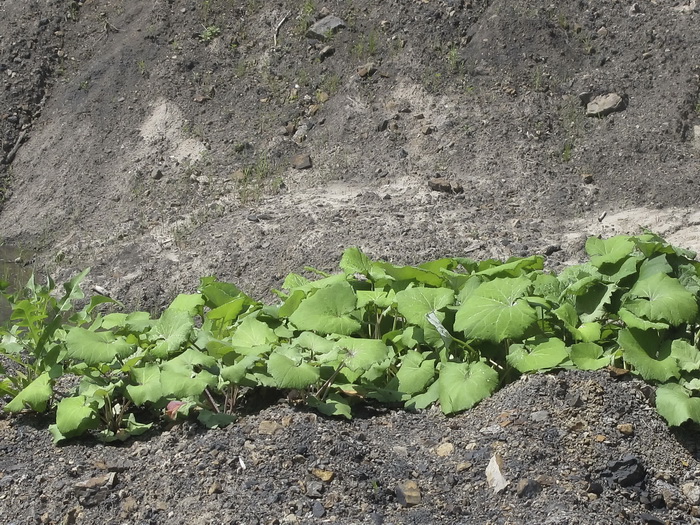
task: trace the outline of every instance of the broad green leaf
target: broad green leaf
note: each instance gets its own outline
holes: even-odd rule
[[[176,399],[180,399],[201,394],[205,388],[216,386],[218,378],[207,370],[196,371],[203,366],[212,366],[215,362],[214,358],[196,350],[190,349],[184,353],[164,363],[161,367],[161,386],[164,397],[172,397]]]
[[[485,363],[479,361],[470,363],[457,363],[451,362],[443,364],[439,376],[439,399],[442,411],[446,414],[462,411],[470,408],[493,393],[498,385],[499,379],[498,373]]]
[[[579,322],[579,318],[575,308],[571,303],[566,302],[551,312],[564,324],[564,328],[575,338],[578,340],[580,337],[580,333],[577,327]]]
[[[94,332],[79,327],[75,327],[69,331],[66,340],[66,344],[67,350],[65,355],[66,359],[82,361],[91,366],[110,363],[116,358],[126,358],[134,352],[135,346],[127,342],[121,337],[116,337],[110,332]]]
[[[263,322],[251,316],[247,316],[243,320],[236,328],[229,342],[235,347],[255,347],[259,345],[263,345],[277,342],[278,339],[273,329]]]
[[[109,330],[116,328],[122,328],[135,333],[140,333],[145,331],[151,327],[156,321],[151,319],[148,312],[137,311],[128,314],[120,313],[112,313],[105,316],[102,322],[102,328]]]
[[[426,392],[414,396],[405,402],[405,407],[410,410],[421,410],[426,408],[439,400],[440,394],[440,384],[439,380],[432,383]]]
[[[681,385],[688,390],[699,392],[700,390],[700,378],[694,378],[689,381],[681,381]]]
[[[453,258],[442,258],[440,259],[434,260],[418,265],[419,268],[424,269],[436,274],[441,274],[445,270],[451,271],[460,264]]]
[[[634,366],[637,373],[647,380],[664,382],[670,379],[679,377],[680,371],[676,360],[671,356],[670,344],[664,343],[656,331],[644,331],[632,328],[622,329],[618,334],[618,343],[624,352],[623,357],[626,362]]]
[[[87,268],[62,285],[64,288],[64,295],[59,302],[58,307],[61,312],[67,311],[70,307],[72,301],[78,299],[84,299],[84,294],[80,288],[80,284],[88,274],[91,268]]]
[[[396,294],[391,288],[388,292],[383,290],[357,290],[357,309],[363,309],[370,305],[374,305],[381,309],[385,309],[391,307],[395,300]]]
[[[320,369],[304,361],[300,354],[298,359],[294,360],[277,352],[272,352],[269,357],[267,363],[267,367],[268,371],[275,381],[278,387],[282,389],[303,389],[317,383],[320,377]]]
[[[445,314],[439,311],[447,306],[454,304],[454,293],[451,289],[441,288],[414,287],[396,293],[396,302],[399,313],[404,316],[409,323],[417,325],[425,329],[429,329],[433,327],[426,319],[427,314],[435,312],[440,321],[444,320]]]
[[[237,417],[235,415],[223,413],[217,413],[210,410],[202,410],[199,414],[197,418],[202,425],[209,429],[223,428],[236,421]]]
[[[687,291],[696,295],[696,296],[700,296],[700,272],[691,264],[687,264],[679,266],[678,279],[679,281]]]
[[[56,425],[51,425],[50,430],[54,438],[54,443],[67,439],[81,435],[89,430],[99,428],[100,421],[96,410],[94,406],[90,404],[85,396],[79,395],[79,396],[64,398],[58,404],[56,414]]]
[[[670,275],[674,270],[668,262],[666,255],[660,255],[650,259],[644,259],[640,266],[638,280],[643,280],[655,274],[660,273]]]
[[[585,342],[572,345],[570,352],[570,356],[571,360],[578,369],[585,370],[597,370],[610,365],[611,361],[611,356],[604,356],[604,351],[602,347],[592,342]]]
[[[227,342],[215,339],[212,339],[203,344],[202,345],[200,340],[197,341],[197,347],[200,348],[204,347],[207,351],[207,353],[216,359],[222,359],[226,356],[231,353],[235,353],[236,349],[231,345]],[[238,355],[237,353],[234,355]]]
[[[544,260],[542,256],[536,255],[523,258],[517,257],[513,257],[504,263],[479,271],[477,275],[485,276],[491,278],[499,278],[518,277],[526,274],[532,271],[538,270],[542,270],[544,265]]]
[[[285,300],[278,310],[278,315],[282,318],[291,316],[296,310],[304,299],[305,299],[306,295],[303,291],[298,289],[293,291]]]
[[[462,304],[476,291],[485,280],[485,279],[475,275],[468,279],[459,290],[457,297],[457,304]]]
[[[576,309],[582,322],[591,322],[600,320],[606,315],[607,311],[606,307],[609,305],[613,294],[618,288],[616,284],[605,284],[596,282],[587,287],[585,292],[575,297]]]
[[[689,420],[700,423],[700,398],[696,397],[692,397],[690,392],[680,385],[672,383],[660,385],[656,391],[656,407],[660,415],[672,426],[679,426]]]
[[[296,289],[301,288],[309,284],[311,282],[307,278],[295,273],[290,273],[285,279],[282,288],[289,291],[292,291]]]
[[[426,355],[411,350],[405,355],[401,361],[401,365],[397,373],[398,387],[399,392],[410,394],[416,394],[424,391],[427,386],[434,378],[436,374],[435,365],[435,359],[426,359]]]
[[[351,408],[348,401],[339,394],[332,393],[322,400],[320,400],[313,396],[310,396],[306,399],[308,404],[323,414],[333,416],[342,416],[348,419],[352,419]]]
[[[627,236],[621,235],[606,239],[601,239],[594,237],[588,239],[585,246],[586,251],[591,258],[591,262],[594,266],[599,267],[607,263],[616,263],[631,254],[635,248],[634,242]]]
[[[408,283],[418,283],[434,287],[439,287],[444,284],[444,280],[442,276],[433,272],[424,269],[411,266],[397,266],[384,262],[377,262],[372,265],[370,275],[375,282],[379,283],[402,282],[406,284],[396,289],[398,290],[406,287]]]
[[[369,258],[356,247],[349,247],[344,252],[340,262],[340,266],[346,276],[351,276],[357,274],[368,276],[370,272],[372,264]]]
[[[190,368],[199,367],[211,367],[215,366],[216,362],[215,358],[205,353],[195,349],[190,348],[181,354],[165,363],[164,368],[166,365],[179,366],[185,366]]]
[[[522,373],[552,369],[559,365],[569,357],[565,343],[561,340],[557,338],[551,338],[538,344],[515,344],[511,345],[507,358],[507,362],[516,369]]]
[[[638,267],[641,257],[631,256],[615,263],[611,263],[602,265],[599,270],[605,277],[605,281],[617,284],[620,284],[626,278],[638,274]]]
[[[345,364],[350,370],[357,371],[366,371],[370,369],[372,365],[379,364],[386,360],[390,354],[390,349],[380,340],[343,337],[336,342],[336,348],[340,350],[341,354],[346,353]]]
[[[356,308],[357,298],[350,284],[346,282],[340,282],[325,288],[319,289],[314,293],[303,300],[299,306],[289,318],[290,322],[294,324],[301,331],[315,331],[321,334],[329,334],[334,333],[342,335],[349,335],[358,331],[362,325],[350,315]]]
[[[325,289],[337,284],[348,284],[347,278],[344,274],[340,273],[339,274],[335,274],[324,277],[315,281],[310,281],[305,285],[297,288],[302,291],[308,295],[310,292],[315,291],[321,289]]]
[[[408,323],[416,325],[423,329],[425,341],[432,346],[438,346],[442,345],[449,347],[452,338],[441,325],[445,318],[445,312],[439,311],[454,303],[454,293],[451,289],[439,288],[416,287],[401,291],[396,294],[396,302],[399,313],[404,316]],[[429,314],[434,324],[428,319]]]
[[[700,350],[687,341],[680,339],[675,339],[671,345],[671,355],[676,359],[681,370],[688,372],[692,372],[700,370]]]
[[[593,342],[598,341],[602,338],[602,327],[600,323],[596,322],[587,322],[581,324],[578,329],[580,336],[580,340],[585,343]]]
[[[131,400],[137,405],[142,405],[147,402],[158,402],[163,396],[163,392],[160,381],[161,375],[160,367],[155,364],[148,364],[140,368],[133,368],[130,373],[132,380],[137,384],[130,384],[126,386],[126,390]]]
[[[466,300],[457,312],[454,326],[455,330],[463,331],[468,339],[481,339],[498,342],[508,338],[520,338],[536,319],[536,311],[522,298],[528,293],[531,283],[525,276],[517,278],[498,279],[488,282],[482,283]]]
[[[216,308],[242,296],[247,297],[241,290],[231,283],[220,282],[212,277],[206,277],[201,279],[200,290],[206,301],[206,305],[210,308]]]
[[[629,297],[623,305],[634,314],[647,320],[657,322],[661,321],[676,326],[683,323],[691,323],[696,320],[698,313],[698,307],[696,297],[685,289],[678,280],[661,273],[656,273],[645,279],[638,281],[629,292]]]
[[[657,254],[676,255],[689,260],[694,260],[697,254],[693,251],[671,245],[659,236],[651,232],[648,232],[643,235],[633,238],[635,244],[645,257],[650,258]]]
[[[108,428],[106,428],[97,433],[96,436],[101,442],[110,443],[118,441],[123,442],[133,436],[140,435],[146,432],[152,427],[152,423],[141,423],[137,422],[133,413],[130,413],[122,423],[122,427],[115,432]]]
[[[553,302],[557,302],[561,296],[564,289],[563,284],[554,274],[538,273],[533,281],[533,285],[532,294]]]
[[[200,294],[179,294],[168,307],[169,309],[186,312],[191,316],[193,316],[197,314],[205,303],[204,297]]]
[[[34,411],[40,413],[45,411],[49,401],[53,394],[52,385],[53,381],[51,380],[49,372],[44,372],[30,383],[25,388],[18,392],[14,399],[5,405],[4,410],[8,412],[19,412],[29,407]]]
[[[120,302],[110,297],[105,296],[97,294],[91,297],[89,303],[85,307],[81,313],[86,315],[91,313],[97,306],[108,303],[123,306]]]
[[[316,356],[330,353],[335,349],[335,341],[330,340],[317,335],[312,332],[303,332],[300,336],[292,340],[291,344],[311,351],[312,355]]]
[[[470,274],[460,273],[448,270],[441,270],[440,273],[444,281],[444,286],[453,290],[456,292],[463,289],[463,288],[470,279],[474,278],[474,276]],[[478,277],[474,279],[478,282],[481,280]]]
[[[205,316],[208,319],[220,321],[225,328],[232,322],[235,321],[248,305],[250,302],[247,297],[238,297],[207,312]]]
[[[440,347],[440,341],[444,348],[449,349],[453,343],[454,339],[447,329],[444,326],[442,321],[438,316],[436,312],[429,312],[425,317],[431,328],[424,330],[427,341],[433,343],[433,347]],[[436,331],[440,338],[439,342],[431,335]]]
[[[130,413],[126,419],[125,423],[126,437],[132,436],[136,436],[140,435],[144,433],[152,428],[153,423],[141,423],[136,421],[134,413]]]
[[[663,330],[668,329],[670,325],[664,322],[652,322],[637,316],[629,310],[627,308],[621,307],[618,312],[620,320],[628,327],[643,330]]]
[[[247,375],[260,359],[258,356],[252,355],[247,355],[242,357],[231,365],[223,367],[220,372],[221,378],[234,384],[246,386],[253,386],[253,384],[244,384]]]
[[[149,334],[153,341],[161,341],[153,352],[157,357],[164,358],[172,355],[178,351],[184,343],[186,343],[192,333],[194,325],[192,318],[187,312],[169,309],[165,309],[159,320],[154,324]]]

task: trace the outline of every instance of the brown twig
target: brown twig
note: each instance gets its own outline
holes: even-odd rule
[[[5,159],[5,163],[8,164],[12,163],[17,152],[20,147],[23,140],[26,135],[27,131],[22,131],[19,135],[16,142],[14,146],[7,155]]]

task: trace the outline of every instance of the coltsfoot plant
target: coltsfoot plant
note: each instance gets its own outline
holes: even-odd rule
[[[14,309],[9,327],[1,330],[0,352],[15,362],[14,371],[4,369],[3,392],[12,398],[5,411],[55,411],[56,423],[50,427],[56,441],[90,432],[105,440],[122,439],[144,431],[159,418],[195,417],[209,428],[231,423],[242,398],[259,387],[282,389],[323,413],[350,418],[356,403],[388,403],[416,411],[437,403],[446,414],[466,410],[521,374],[559,369],[595,370],[607,367],[624,368],[657,386],[656,408],[671,426],[700,420],[700,377],[699,322],[700,266],[692,252],[674,247],[650,232],[639,236],[618,236],[607,239],[590,238],[585,245],[590,260],[556,274],[543,271],[543,256],[479,261],[458,257],[440,259],[416,266],[399,266],[370,259],[357,248],[347,248],[340,262],[341,272],[312,280],[294,273],[285,279],[277,304],[265,305],[244,294],[234,285],[203,277],[198,293],[179,295],[157,320],[145,312],[100,314],[95,307],[109,299],[96,295],[85,308],[73,313],[69,305],[82,296],[79,285],[86,271],[68,283],[60,300],[52,299],[53,282],[44,288],[31,279],[23,293],[6,296]],[[52,385],[61,374],[78,377],[77,387],[67,395],[55,396]]]

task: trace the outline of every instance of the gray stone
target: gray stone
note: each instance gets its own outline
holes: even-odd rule
[[[313,498],[320,498],[324,490],[323,482],[319,481],[309,481],[306,485],[306,496]]]
[[[586,111],[586,116],[605,116],[611,113],[621,111],[625,109],[625,103],[623,98],[616,93],[608,93],[608,94],[595,97],[592,101],[587,104]]]
[[[421,501],[421,494],[418,486],[415,481],[410,480],[400,483],[396,488],[396,496],[399,503],[403,506],[411,506],[419,504]]]
[[[292,167],[299,170],[312,168],[312,162],[310,156],[305,154],[300,154],[294,156],[291,161]]]
[[[691,482],[689,482],[682,485],[681,489],[684,495],[690,504],[694,506],[700,505],[700,486],[697,485]]]
[[[312,513],[315,518],[321,518],[325,516],[326,511],[324,507],[320,502],[316,501],[312,506]]]
[[[338,17],[333,15],[329,15],[316,22],[307,30],[306,35],[309,38],[314,38],[323,41],[327,39],[329,35],[332,35],[340,29],[346,26],[344,21]]]
[[[549,411],[545,410],[542,410],[531,413],[530,418],[532,421],[537,422],[542,422],[546,421],[550,418],[550,414]]]
[[[540,484],[535,480],[527,478],[522,478],[518,483],[516,492],[517,492],[518,497],[527,499],[533,496],[541,490]]]
[[[455,194],[463,193],[464,189],[460,183],[452,181],[442,177],[436,177],[428,180],[428,185],[431,190],[436,191],[448,193]]]

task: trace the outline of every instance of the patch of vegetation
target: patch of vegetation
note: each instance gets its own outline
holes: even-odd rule
[[[562,148],[561,158],[564,163],[568,162],[572,159],[573,144],[571,141],[567,141],[564,145],[563,150]]]
[[[331,275],[307,267],[316,280],[295,273],[286,277],[276,305],[266,305],[252,299],[234,285],[203,277],[198,293],[179,295],[157,319],[147,312],[98,314],[98,305],[116,302],[98,294],[79,310],[73,305],[84,298],[80,285],[88,270],[66,283],[60,299],[55,299],[56,284],[39,285],[33,277],[19,293],[3,293],[12,307],[11,327],[0,330],[0,351],[17,366],[4,370],[0,390],[13,398],[4,408],[9,412],[55,410],[56,423],[49,428],[56,442],[89,432],[108,442],[144,432],[152,423],[136,421],[134,406],[169,419],[195,417],[208,428],[232,423],[239,401],[260,386],[295,391],[295,398],[328,415],[351,417],[353,404],[371,402],[401,404],[410,409],[422,409],[437,402],[446,414],[466,410],[522,374],[560,369],[597,370],[608,366],[628,370],[656,386],[656,408],[671,426],[700,420],[700,265],[692,252],[671,246],[655,234],[587,239],[588,262],[564,269],[559,275],[544,272],[542,256],[479,261],[461,257],[439,259],[416,266],[399,266],[370,259],[355,247],[346,250],[340,262],[341,272]],[[76,376],[80,384],[64,398],[53,392],[58,377]]]
[[[297,23],[295,29],[296,34],[300,36],[304,36],[313,23],[314,19],[314,14],[316,11],[316,4],[311,0],[304,0],[299,9],[299,13],[297,19]]]
[[[279,169],[267,155],[260,155],[255,162],[244,167],[243,172],[243,178],[240,183],[239,192],[239,198],[244,203],[255,202],[259,200],[265,195],[273,194],[277,192],[282,185],[282,180],[279,176]]]
[[[455,46],[451,46],[446,56],[447,65],[450,72],[455,74],[461,72],[463,64],[459,52],[459,48]]]
[[[352,56],[357,60],[366,60],[378,54],[380,50],[380,34],[374,29],[365,34],[366,36],[355,43],[351,50]]]
[[[199,35],[199,40],[204,43],[207,44],[214,40],[216,38],[221,35],[221,31],[220,27],[213,25],[208,26],[207,25]]]
[[[337,92],[340,87],[342,80],[340,76],[335,73],[324,75],[324,76],[320,84],[320,89],[325,92],[332,96]]]

